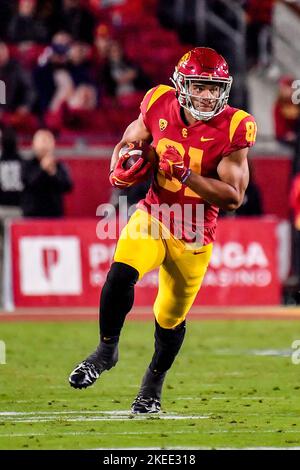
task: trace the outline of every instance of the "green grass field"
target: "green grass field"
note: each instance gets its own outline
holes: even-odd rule
[[[0,449],[28,449],[161,448],[270,447],[300,447],[300,365],[292,364],[290,352],[293,340],[300,339],[300,321],[265,321],[191,321],[188,325],[186,339],[181,352],[167,378],[162,401],[163,413],[158,417],[134,418],[127,413],[139,387],[141,378],[152,354],[153,323],[128,321],[124,329],[120,347],[120,361],[114,369],[104,373],[92,388],[80,391],[72,389],[67,382],[69,373],[97,344],[97,324],[93,322],[59,323],[0,323],[0,339],[6,342],[6,365],[0,365]]]

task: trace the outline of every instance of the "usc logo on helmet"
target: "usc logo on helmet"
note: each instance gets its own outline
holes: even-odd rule
[[[182,57],[179,61],[177,67],[180,67],[183,63],[188,61],[190,59],[191,53],[190,51],[188,52],[182,56]]]

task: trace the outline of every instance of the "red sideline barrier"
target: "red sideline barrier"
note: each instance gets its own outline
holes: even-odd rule
[[[114,240],[99,240],[96,235],[96,220],[70,219],[62,221],[51,220],[47,221],[26,220],[13,222],[10,229],[11,245],[13,292],[15,307],[44,306],[98,306],[100,289],[105,279],[113,255],[115,244]],[[212,260],[201,290],[194,305],[275,305],[280,303],[280,284],[277,276],[278,266],[277,258],[278,244],[275,232],[278,222],[268,219],[220,219]],[[157,272],[151,272],[146,275],[136,288],[135,306],[152,305],[156,294]]]

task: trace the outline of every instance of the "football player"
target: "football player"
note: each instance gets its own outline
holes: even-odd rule
[[[199,290],[211,256],[219,208],[233,210],[241,206],[249,179],[247,155],[249,147],[254,144],[256,135],[256,124],[253,117],[243,110],[232,108],[227,104],[232,81],[225,59],[212,48],[197,47],[185,54],[175,68],[172,81],[175,87],[160,85],[148,91],[141,104],[141,112],[138,118],[127,127],[121,141],[116,145],[112,155],[110,179],[113,185],[132,185],[142,180],[149,168],[138,161],[129,169],[123,169],[123,159],[119,157],[119,151],[126,142],[144,140],[152,143],[159,158],[157,172],[146,198],[142,201],[124,229],[118,242],[113,261],[101,294],[99,319],[100,327],[100,342],[96,350],[73,370],[68,380],[73,388],[84,388],[93,384],[102,372],[116,365],[118,358],[118,343],[121,330],[126,316],[133,306],[135,284],[149,271],[159,267],[159,285],[157,297],[154,304],[155,326],[155,343],[153,357],[143,377],[140,389],[130,409],[134,413],[155,413],[160,411],[162,387],[166,376],[184,340],[186,317]],[[180,212],[174,214],[166,210],[176,203],[183,211],[186,205],[192,208],[187,222]],[[197,209],[203,207],[203,222],[197,216]],[[153,224],[158,226],[158,236],[153,236]],[[202,235],[202,241],[194,238],[190,234]],[[157,212],[157,206],[165,207],[162,214]],[[166,227],[163,221],[169,221]]]

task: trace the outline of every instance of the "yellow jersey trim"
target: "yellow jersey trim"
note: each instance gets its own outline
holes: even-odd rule
[[[250,115],[250,114],[242,110],[237,110],[233,115],[230,123],[229,136],[230,142],[232,142],[235,132],[241,121],[246,117]]]
[[[149,101],[146,111],[148,111],[155,102],[158,99],[164,94],[169,91],[173,89],[172,87],[165,85],[160,85],[155,91]]]

